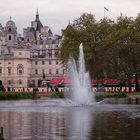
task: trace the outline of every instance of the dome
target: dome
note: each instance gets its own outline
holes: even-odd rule
[[[11,27],[15,27],[15,22],[11,20],[10,20],[6,23],[6,27],[10,27],[9,26]]]

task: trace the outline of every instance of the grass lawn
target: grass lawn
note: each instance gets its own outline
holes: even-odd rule
[[[50,92],[49,94],[41,92],[35,92],[37,93],[29,92],[0,92],[0,100],[13,100],[28,99],[38,99],[42,97],[58,98],[64,98],[64,92]]]

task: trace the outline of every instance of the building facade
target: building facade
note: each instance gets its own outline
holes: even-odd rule
[[[43,82],[47,81],[54,77],[63,77],[65,73],[65,68],[61,63],[61,62],[57,57],[59,49],[61,45],[62,37],[58,35],[53,35],[52,31],[51,30],[48,26],[43,26],[43,25],[40,20],[39,17],[38,11],[37,10],[35,21],[31,21],[31,26],[24,29],[23,30],[23,36],[22,36],[17,33],[17,29],[16,25],[14,21],[10,19],[6,24],[4,27],[0,24],[0,80],[2,80],[4,86],[7,87],[27,87],[42,86]]]

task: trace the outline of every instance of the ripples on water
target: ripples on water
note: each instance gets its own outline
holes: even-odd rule
[[[0,126],[4,126],[4,136],[6,140],[140,140],[140,107],[137,105],[113,105],[97,103],[98,104],[82,105],[78,105],[74,103],[69,100],[61,100],[34,100],[12,101],[0,102]]]

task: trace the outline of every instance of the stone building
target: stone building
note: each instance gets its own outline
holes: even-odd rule
[[[52,31],[51,30],[48,26],[43,26],[43,25],[40,20],[39,17],[38,11],[37,10],[35,21],[31,21],[31,26],[24,29],[23,30],[23,36],[19,35],[17,32],[17,28],[15,23],[10,17],[10,19],[6,24],[4,27],[0,24],[0,80],[2,80],[5,87],[25,87],[42,86],[43,82],[50,80],[53,77],[63,77],[65,73],[65,68],[57,58],[57,56],[59,49],[61,43],[62,37],[58,35],[53,35]]]

